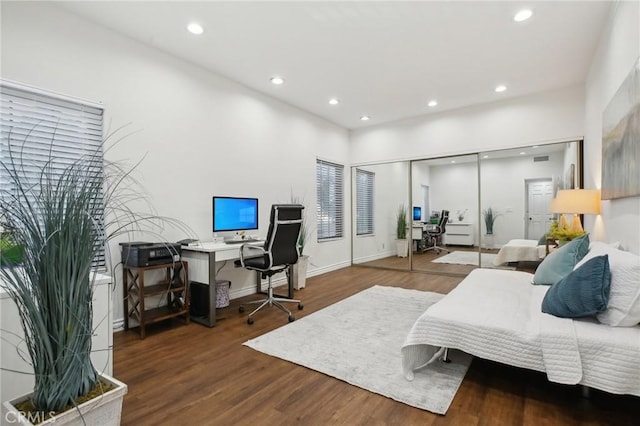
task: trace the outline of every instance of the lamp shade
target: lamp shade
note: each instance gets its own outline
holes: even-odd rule
[[[583,189],[575,189],[571,190],[559,190],[556,197],[551,201],[551,213],[557,213],[593,214],[600,214],[600,205],[601,203],[599,190]]]

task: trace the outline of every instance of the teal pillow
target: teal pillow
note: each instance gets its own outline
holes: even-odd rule
[[[591,259],[550,287],[542,302],[542,312],[565,318],[573,318],[593,315],[607,309],[610,288],[611,276],[608,259],[608,255],[602,255]]]
[[[551,253],[543,260],[536,270],[533,281],[534,284],[553,285],[572,271],[577,263],[585,256],[588,251],[589,245],[589,240],[588,233],[567,243]]]

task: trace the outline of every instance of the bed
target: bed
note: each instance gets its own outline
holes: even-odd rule
[[[546,245],[540,245],[538,240],[517,239],[513,239],[502,247],[494,260],[494,265],[497,266],[510,262],[531,261],[540,261],[545,258],[546,250]]]
[[[436,358],[441,347],[454,348],[482,358],[518,367],[545,372],[550,381],[566,384],[579,384],[617,394],[640,395],[640,325],[629,327],[613,327],[600,324],[595,317],[576,319],[559,318],[541,312],[541,303],[549,286],[531,285],[533,275],[525,272],[493,269],[476,269],[445,297],[427,309],[415,323],[408,335],[402,348],[403,374],[411,381],[419,369]]]

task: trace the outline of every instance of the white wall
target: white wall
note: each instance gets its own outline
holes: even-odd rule
[[[599,188],[601,184],[602,160],[602,113],[630,71],[640,54],[640,2],[621,1],[612,10],[608,23],[601,38],[588,75],[586,87],[585,140],[585,188]],[[602,201],[602,212],[600,217],[585,216],[586,230],[593,229],[595,239],[607,241],[620,241],[623,248],[637,254],[640,253],[640,196]],[[636,180],[640,177],[629,177]]]
[[[477,220],[478,208],[478,178],[477,157],[473,155],[473,161],[461,163],[441,165],[433,165],[429,167],[430,185],[430,210],[435,211],[449,210],[449,222],[458,223],[458,211],[462,212],[466,210],[464,222],[473,224],[474,230],[474,245],[479,244],[475,236],[478,228]]]
[[[158,214],[176,218],[189,225],[201,240],[211,240],[211,195],[255,196],[260,199],[260,234],[264,236],[268,225],[268,210],[272,203],[289,201],[291,190],[297,195],[305,198],[310,211],[311,226],[315,232],[315,159],[319,157],[346,164],[348,160],[348,131],[221,77],[72,15],[49,4],[2,3],[2,78],[24,83],[70,95],[103,102],[106,113],[105,123],[114,128],[131,122],[130,131],[138,131],[106,155],[110,160],[129,159],[136,161],[145,156],[136,173],[144,185]],[[347,219],[344,239],[318,244],[313,239],[304,251],[311,256],[310,275],[348,265],[350,258],[350,227]],[[224,266],[220,278],[233,277],[232,296],[254,292],[253,275]],[[114,320],[122,318],[121,287],[118,283],[114,299]],[[167,227],[161,234],[169,242],[186,237],[183,232]],[[345,185],[345,201],[350,199],[349,185]],[[345,181],[350,182],[349,170],[346,166]],[[115,244],[111,251],[118,253]]]
[[[435,114],[431,114],[398,122],[352,131],[351,136],[351,161],[356,164],[397,159],[406,159],[425,158],[515,147],[561,141],[582,139],[584,120],[584,91],[582,87],[577,86],[555,91],[542,93]]]

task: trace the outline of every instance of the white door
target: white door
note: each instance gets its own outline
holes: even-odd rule
[[[552,179],[546,180],[527,181],[527,207],[526,216],[527,224],[525,228],[525,238],[530,239],[538,239],[549,230],[553,217],[550,211],[550,204],[553,197],[553,188]]]

